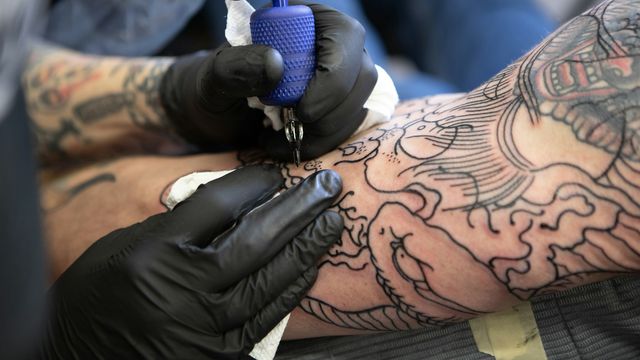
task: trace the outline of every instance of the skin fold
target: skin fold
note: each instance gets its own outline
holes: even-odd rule
[[[538,47],[475,90],[465,95],[419,99],[399,104],[391,122],[354,137],[334,151],[300,166],[281,164],[288,188],[321,169],[333,169],[342,175],[345,190],[334,207],[346,220],[342,238],[321,261],[318,281],[293,315],[286,332],[286,338],[362,333],[444,325],[497,311],[541,294],[558,291],[623,274],[636,274],[640,268],[640,38],[636,30],[640,22],[640,1],[606,1],[574,19],[543,41]],[[145,132],[145,127],[108,126],[127,122],[106,107],[106,115],[84,123],[73,108],[80,100],[72,99],[58,111],[43,111],[41,87],[30,89],[34,76],[43,76],[48,69],[46,62],[34,65],[25,81],[42,157],[52,159],[42,172],[42,201],[52,269],[56,277],[96,239],[114,230],[166,210],[161,201],[176,178],[195,171],[219,170],[266,161],[258,151],[171,156],[189,149],[170,135],[159,135],[162,131]],[[139,134],[154,146],[116,146],[119,155],[103,150],[114,148],[93,125]],[[97,94],[80,95],[85,103]],[[162,114],[148,117],[161,124]]]

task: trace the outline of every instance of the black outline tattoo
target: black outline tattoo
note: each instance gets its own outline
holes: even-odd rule
[[[45,195],[42,200],[42,210],[46,213],[51,213],[59,210],[66,206],[76,197],[87,190],[98,185],[106,183],[114,183],[118,180],[113,172],[103,172],[91,177],[88,179],[73,185],[68,185],[63,179],[45,189]]]
[[[133,98],[127,93],[116,93],[112,94],[107,94],[101,97],[90,99],[75,106],[73,110],[75,117],[85,124],[90,124],[98,122],[111,115],[118,113],[124,109],[132,106]]]
[[[346,175],[344,192],[333,208],[346,220],[341,238],[319,265],[321,273],[329,278],[332,293],[314,288],[301,303],[302,310],[320,320],[343,328],[380,331],[444,325],[481,315],[538,295],[573,287],[608,276],[640,271],[640,0],[619,0],[602,3],[556,31],[537,48],[473,92],[455,99],[438,97],[401,104],[393,121],[341,147],[336,153],[298,167],[281,164],[289,188],[311,173],[330,167]],[[152,93],[155,83],[132,69],[124,88],[137,96],[132,102],[145,102],[143,93]],[[241,164],[261,163],[266,160],[257,152],[239,154]],[[137,126],[146,127],[154,115],[145,113],[129,117]],[[53,131],[48,140],[78,136],[68,124],[65,131]],[[335,291],[350,295],[348,301],[335,301]],[[48,95],[47,107],[62,98]],[[109,112],[97,108],[82,114],[105,113]],[[547,142],[545,136],[558,136]],[[131,71],[125,66],[116,71]]]
[[[333,164],[333,168],[351,176],[350,182],[358,185],[348,190],[333,208],[345,218],[342,240],[334,246],[319,267],[337,278],[369,278],[368,284],[377,283],[387,298],[374,305],[361,303],[353,296],[348,305],[337,305],[313,291],[303,301],[300,308],[322,321],[341,327],[364,330],[400,330],[422,326],[447,324],[497,310],[497,304],[513,304],[545,293],[577,286],[596,276],[628,273],[640,271],[640,1],[607,1],[571,21],[525,57],[461,99],[441,104],[419,99],[406,105],[389,126],[375,130],[373,134],[341,147],[342,158]],[[599,158],[590,163],[579,156],[568,158],[569,150],[541,159],[530,153],[532,145],[520,146],[523,136],[514,129],[527,126],[535,132],[552,125],[569,131],[567,149],[584,149]],[[301,169],[282,165],[290,187],[305,176],[322,168],[319,162],[309,162]]]

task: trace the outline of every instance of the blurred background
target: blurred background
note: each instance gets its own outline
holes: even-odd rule
[[[367,30],[367,49],[375,62],[385,68],[393,78],[402,100],[428,95],[470,91],[524,54],[562,23],[599,1],[592,0],[318,0],[315,1],[335,8],[359,20]],[[80,51],[97,54],[131,56],[178,56],[199,50],[215,48],[225,41],[226,8],[223,0],[103,0],[99,1],[79,0],[57,0],[50,3],[50,19],[45,33],[47,40]],[[268,2],[251,0],[253,7],[263,6]]]

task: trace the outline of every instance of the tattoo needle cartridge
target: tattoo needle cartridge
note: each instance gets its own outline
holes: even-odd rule
[[[293,108],[285,107],[283,109],[284,129],[286,138],[292,150],[293,154],[293,158],[296,166],[299,166],[301,159],[300,154],[301,142],[303,138],[303,128],[302,124],[296,117]]]
[[[315,22],[312,10],[308,6],[302,5],[288,6],[288,0],[272,0],[272,7],[259,9],[252,14],[250,24],[253,44],[267,45],[279,51],[284,61],[284,73],[281,80],[273,91],[260,99],[263,104],[283,107],[282,115],[285,135],[293,154],[293,159],[297,166],[301,160],[301,151],[303,135],[303,128],[302,123],[295,114],[295,107],[301,98],[315,72],[316,64],[315,33]]]

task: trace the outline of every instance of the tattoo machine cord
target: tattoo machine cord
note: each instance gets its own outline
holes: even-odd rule
[[[251,16],[250,25],[253,43],[269,46],[279,51],[284,61],[284,74],[282,79],[271,93],[259,99],[264,105],[282,106],[284,123],[285,136],[292,150],[294,163],[299,167],[301,143],[304,135],[302,124],[295,114],[294,108],[301,98],[315,72],[316,63],[315,44],[315,22],[312,10],[308,7],[303,5],[288,6],[288,0],[272,0],[273,7],[256,10]]]

